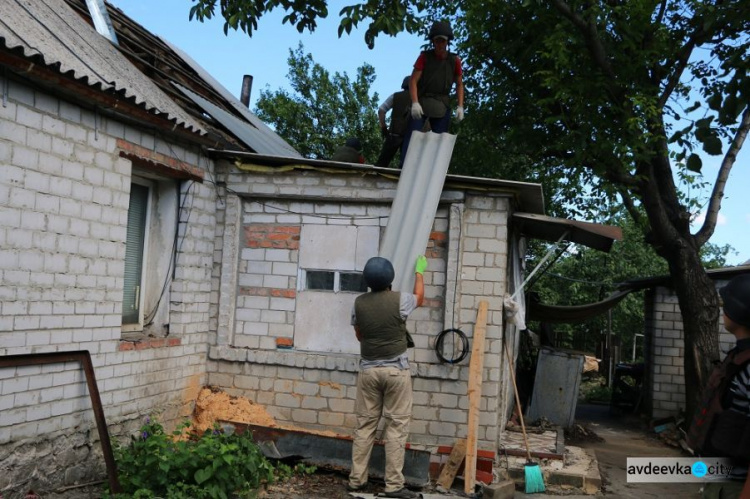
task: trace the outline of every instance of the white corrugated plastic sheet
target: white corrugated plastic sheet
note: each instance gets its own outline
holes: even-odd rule
[[[414,266],[417,257],[425,252],[441,195],[456,138],[456,136],[446,133],[438,134],[431,132],[413,132],[408,149],[380,251],[380,256],[387,258],[392,262],[395,270],[393,290],[412,293],[414,284]]]

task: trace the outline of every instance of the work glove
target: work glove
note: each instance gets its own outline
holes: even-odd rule
[[[463,106],[458,106],[456,110],[456,120],[457,122],[461,122],[464,118],[464,110]]]
[[[422,274],[423,274],[426,269],[427,269],[428,263],[426,257],[423,255],[419,255],[417,258],[415,266],[415,273]]]
[[[413,119],[420,119],[422,118],[424,114],[423,110],[421,106],[418,102],[415,102],[411,104],[411,115]]]

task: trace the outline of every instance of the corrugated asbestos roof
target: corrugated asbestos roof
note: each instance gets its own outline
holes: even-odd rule
[[[192,100],[228,128],[241,140],[257,153],[277,156],[294,157],[302,157],[298,152],[263,122],[253,113],[188,55],[175,46],[164,40],[166,44],[205,81],[213,87],[251,126],[207,101],[209,108],[207,108],[187,93]],[[218,117],[210,108],[220,111]],[[177,86],[184,94],[187,89]]]
[[[39,57],[47,67],[68,75],[92,87],[122,95],[154,114],[165,114],[167,118],[183,128],[204,134],[203,128],[129,61],[105,38],[71,9],[64,0],[2,0],[2,14],[0,18],[0,40],[7,49],[20,49],[27,58]]]

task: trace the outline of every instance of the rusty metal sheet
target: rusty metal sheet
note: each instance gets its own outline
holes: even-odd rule
[[[542,348],[539,352],[534,387],[531,401],[526,415],[531,421],[544,417],[553,423],[566,428],[575,422],[575,412],[584,359],[582,355]]]
[[[278,459],[297,457],[308,464],[339,470],[349,470],[351,466],[352,438],[344,436],[329,436],[297,430],[274,428],[243,423],[222,421],[222,424],[232,425],[237,433],[251,432],[254,440],[267,457]],[[429,473],[430,452],[406,448],[403,472],[407,484],[416,487],[424,487],[430,483]],[[371,455],[369,473],[371,477],[384,478],[385,456],[384,446],[376,441]]]

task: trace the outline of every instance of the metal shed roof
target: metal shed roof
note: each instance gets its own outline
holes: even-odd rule
[[[556,218],[533,213],[521,213],[517,212],[512,215],[513,221],[519,228],[520,232],[527,237],[555,242],[561,238],[569,241],[602,251],[608,252],[615,240],[622,240],[622,231],[619,227],[567,219]]]
[[[194,132],[205,133],[202,127],[140,71],[105,38],[71,9],[64,0],[4,0],[0,20],[0,43],[9,49],[20,50],[27,58],[38,58],[48,67],[102,91],[120,94],[153,114],[162,115],[179,126]]]

